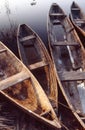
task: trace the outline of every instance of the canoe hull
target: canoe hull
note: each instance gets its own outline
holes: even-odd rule
[[[0,93],[1,93],[6,97],[12,102],[20,108],[25,111],[30,115],[34,117],[38,120],[39,120],[48,125],[53,127],[60,128],[61,128],[61,126],[51,105],[47,97],[42,88],[36,79],[24,64],[8,49],[4,44],[0,42],[0,64],[1,62],[0,68],[1,66],[0,75]],[[51,118],[48,116],[51,111]],[[57,119],[56,121],[54,120]],[[4,67],[3,65],[4,63]]]
[[[84,64],[84,58],[82,62],[82,60],[81,56],[78,54],[82,54],[82,57],[85,57],[85,52],[81,42],[76,32],[69,19],[67,18],[62,10],[62,9],[56,9],[54,17],[53,15],[50,15],[54,12],[52,11],[51,13],[52,8],[53,4],[49,12],[48,19],[48,23],[47,28],[48,34],[49,48],[51,56],[55,64],[56,74],[59,85],[59,86],[66,101],[70,110],[71,110],[73,114],[76,118],[80,125],[84,128],[85,128],[85,124],[83,120],[82,120],[80,115],[78,114],[83,112],[82,108],[81,101],[78,90],[77,85],[78,85],[78,81],[80,77],[77,77],[76,72],[77,71],[79,71],[79,76],[80,74],[80,68],[83,68]],[[62,12],[63,17],[57,17],[59,16],[59,12],[61,16],[61,14]],[[56,4],[55,4],[56,8],[61,8]],[[70,78],[74,75],[75,72],[75,76],[72,78],[74,79]],[[83,115],[84,117],[84,112]],[[59,11],[61,10],[61,12]],[[57,14],[58,12],[58,16]],[[60,29],[60,33],[59,31]],[[59,37],[60,36],[62,37]],[[83,76],[83,73],[82,74]]]

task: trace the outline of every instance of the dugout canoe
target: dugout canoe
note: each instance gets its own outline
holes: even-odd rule
[[[72,5],[71,6],[71,14],[70,14],[72,19],[74,23],[82,29],[85,30],[85,18],[84,14],[82,10],[77,3],[73,1]]]
[[[31,116],[32,116],[38,120],[41,121],[46,124],[53,127],[60,129],[61,127],[60,123],[49,101],[45,93],[40,85],[36,79],[28,69],[13,53],[1,42],[0,43],[0,93],[4,95],[6,97],[21,109],[25,111],[25,112]]]
[[[71,110],[76,120],[81,126],[81,127],[85,129],[85,108],[81,105],[85,104],[84,97],[85,99],[85,91],[82,92],[82,96],[80,99],[80,90],[83,89],[82,85],[84,85],[85,75],[85,52],[81,42],[72,24],[65,14],[64,12],[58,4],[54,3],[53,3],[50,8],[48,16],[47,24],[48,40],[51,57],[55,65],[56,73],[57,78],[59,86],[64,97],[68,105],[67,107]],[[82,99],[83,100],[83,104],[82,101]]]
[[[37,79],[41,85],[48,97],[52,105],[56,112],[58,112],[58,91],[57,86],[56,75],[54,70],[54,66],[51,59],[49,54],[43,42],[37,33],[30,27],[25,24],[23,24],[18,26],[17,37],[17,42],[19,54],[20,58],[22,61],[28,68]]]
[[[70,12],[70,16],[69,14],[70,18],[70,19],[72,23],[75,28],[76,32],[77,32],[80,39],[85,49],[85,17],[84,13],[77,3],[75,2],[73,2],[70,9],[71,11]]]
[[[74,27],[79,37],[84,48],[85,48],[85,31],[75,24],[72,20],[70,14],[69,16],[70,20]]]

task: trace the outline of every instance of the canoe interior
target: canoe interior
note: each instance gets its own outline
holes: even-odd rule
[[[78,19],[82,18],[82,13],[81,15],[80,9],[74,2],[71,7],[71,11],[74,19]]]
[[[39,49],[39,47],[36,48],[37,40],[38,39],[34,38],[29,40],[26,41],[26,40],[20,43],[22,44],[19,45],[21,50],[20,49],[21,55],[21,59],[23,59],[23,61],[27,66],[34,63],[41,61],[42,59]],[[27,29],[27,27],[22,25],[20,28],[19,37],[22,38],[27,36],[34,35],[33,32],[30,31],[28,27]]]
[[[41,40],[37,34],[30,29],[29,28],[29,27],[25,25],[21,25],[18,33],[19,37],[18,46],[20,53],[21,60],[22,60],[25,65],[29,68],[32,73],[37,79],[41,85],[43,89],[44,89],[46,94],[47,94],[49,98],[52,103],[52,104],[56,104],[54,106],[58,105],[57,104],[57,85],[56,78],[52,62],[50,57],[46,49],[44,44]],[[23,38],[27,37],[31,39],[26,40],[26,38],[23,42],[21,39],[25,39]],[[35,37],[30,37],[33,36]]]
[[[19,62],[15,60],[16,59],[12,57],[14,56],[10,55],[10,53],[6,50],[8,49],[4,49],[4,48],[0,43],[0,80],[2,80],[16,74],[20,72],[21,72],[22,68],[22,66]],[[16,64],[13,64],[14,63]]]
[[[36,115],[39,119],[44,121],[45,120],[49,125],[51,120],[52,121],[53,121],[56,116],[54,110],[53,110],[47,97],[37,81],[31,73],[17,57],[13,54],[12,53],[4,44],[0,42],[0,76],[0,93],[2,94],[10,100],[15,104],[22,108],[24,110],[28,112],[26,113],[30,113],[30,111]],[[53,125],[52,123],[50,124]],[[57,127],[56,124],[55,126]]]
[[[85,30],[85,18],[84,14],[82,10],[77,3],[73,2],[71,6],[71,15],[72,19],[76,25],[80,27],[81,29]]]
[[[47,76],[45,69],[45,68],[40,68],[32,71],[35,76],[36,74],[36,77],[45,91],[48,96],[50,94],[48,93],[50,88],[49,89],[49,85],[46,83],[49,83],[44,81],[48,81]],[[49,68],[46,68],[47,69]],[[48,71],[49,71],[50,70],[48,70]]]
[[[81,100],[80,95],[79,85],[80,87],[82,82],[84,83],[84,78],[80,80],[81,79],[75,80],[75,75],[70,74],[70,72],[81,72],[83,71],[85,66],[84,63],[85,62],[84,55],[82,51],[82,47],[79,45],[74,45],[68,46],[64,44],[68,44],[68,45],[75,42],[75,43],[79,43],[80,42],[78,36],[76,34],[74,29],[72,25],[67,17],[63,17],[62,18],[57,16],[57,12],[55,16],[50,16],[51,12],[50,11],[48,25],[48,30],[50,46],[51,55],[55,63],[59,76],[59,77],[61,81],[61,85],[63,88],[67,97],[68,97],[70,103],[76,111],[76,112],[85,114],[85,109],[82,105],[82,100],[83,100],[83,104],[85,104],[85,102],[82,98]],[[64,78],[64,76],[68,77],[68,79],[67,81],[62,79],[62,73]],[[64,75],[64,72],[69,72],[69,75]],[[71,80],[69,77],[70,75],[70,77],[74,76],[74,79]],[[82,87],[80,88],[81,90],[82,88]],[[58,44],[60,43],[61,45]],[[84,97],[84,92],[83,95]],[[63,15],[65,16],[65,14]]]
[[[38,111],[39,108],[39,114],[41,110],[40,109],[39,103],[37,98],[36,100],[37,94],[34,88],[33,87],[31,79],[30,78],[26,80],[21,83],[18,83],[18,84],[8,88],[9,89],[4,90],[5,94],[6,93],[17,101],[21,104],[22,104],[33,111]],[[5,51],[0,53],[0,78],[1,81],[18,73],[19,73],[20,70],[21,72],[22,67],[16,59],[15,61],[15,57],[14,59],[7,50]],[[3,45],[2,47],[0,43],[0,50],[3,50],[4,49]]]
[[[50,10],[50,13],[62,13],[62,11],[59,7],[58,4],[57,6],[55,2]]]
[[[32,46],[28,47],[26,47],[24,52],[26,57],[25,56],[26,60],[28,69],[29,67],[32,68],[30,66],[33,64],[40,62],[41,64],[42,60],[43,57],[40,56],[42,55],[38,53],[40,53],[38,45],[36,49],[36,41],[32,41],[35,43],[34,46],[30,47]],[[47,93],[49,89],[49,84],[46,82],[50,79],[47,79],[51,77],[47,77],[47,75],[49,71],[49,68],[47,63],[44,67],[43,65],[34,69],[31,69],[32,72],[36,77],[45,91],[47,88]],[[29,43],[28,44],[31,42],[29,41],[28,40]],[[22,56],[23,58],[23,55]],[[41,75],[43,76],[40,76]]]
[[[25,48],[25,54],[28,65],[38,62],[42,61],[41,53],[40,55],[39,52],[40,54],[39,47],[36,48],[36,40],[34,39],[30,40],[32,41],[27,41],[27,44],[30,44],[32,43],[33,45],[29,47],[29,45],[28,46],[24,46]],[[25,41],[25,43],[26,43],[26,42]],[[23,43],[22,42],[22,44],[23,44]]]
[[[4,92],[8,94],[8,95],[14,99],[19,103],[28,109],[33,111],[39,114],[42,112],[42,109],[39,103],[39,99],[35,97],[37,97],[37,94],[34,88],[33,87],[31,80],[26,80],[21,83],[18,83],[18,84],[8,88],[9,89],[4,90]]]
[[[27,28],[27,27],[22,25],[21,27],[20,36],[26,37],[24,36],[26,36],[34,34]],[[24,29],[24,33],[23,31]]]
[[[70,17],[70,19],[73,25],[74,26],[77,33],[81,41],[84,48],[85,48],[85,32],[84,29],[85,31],[84,26],[82,27],[81,28],[74,23]]]

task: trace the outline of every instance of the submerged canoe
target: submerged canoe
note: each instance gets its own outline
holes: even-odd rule
[[[73,2],[71,6],[70,18],[72,23],[74,26],[78,34],[80,39],[83,44],[84,48],[85,46],[85,16],[82,10],[76,2]]]
[[[85,52],[83,47],[76,32],[75,31],[73,26],[70,21],[66,16],[63,10],[55,3],[54,2],[50,8],[48,18],[48,23],[47,27],[48,35],[49,48],[52,59],[55,64],[56,74],[59,85],[59,86],[66,101],[70,110],[71,110],[77,122],[85,129],[85,122],[84,124],[85,118],[85,107],[84,109],[82,105],[85,104],[85,99],[82,104],[82,101],[85,97],[85,92],[82,93],[81,98],[80,97],[80,90],[82,90],[82,83],[84,86],[85,74]]]
[[[54,70],[54,66],[47,50],[44,44],[36,32],[35,32],[28,26],[24,24],[20,25],[19,24],[17,35],[17,41],[18,49],[20,57],[20,58],[22,61],[30,70],[37,79],[41,85],[48,97],[52,104],[53,108],[57,111],[58,107],[58,97],[57,86],[56,75]]]
[[[31,116],[32,116],[38,120],[43,122],[50,126],[58,128],[61,128],[61,126],[57,117],[46,95],[42,88],[36,79],[32,74],[18,58],[2,43],[0,41],[0,93],[1,93],[16,105],[26,112],[28,114]]]

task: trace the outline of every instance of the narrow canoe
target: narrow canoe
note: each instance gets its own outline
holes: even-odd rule
[[[0,93],[1,93],[16,105],[26,112],[28,114],[31,116],[32,116],[38,120],[43,122],[50,126],[58,128],[61,128],[61,126],[57,117],[46,95],[42,88],[36,79],[29,70],[14,54],[1,42],[0,43],[0,78]]]
[[[74,26],[78,34],[80,39],[83,44],[84,48],[85,46],[85,16],[82,10],[76,2],[73,2],[71,6],[70,18],[72,23]]]
[[[75,31],[73,26],[69,19],[66,16],[63,10],[55,3],[53,3],[50,8],[48,16],[48,22],[47,26],[48,36],[49,48],[52,59],[55,64],[57,80],[58,80],[59,86],[66,101],[70,110],[71,110],[77,122],[85,129],[85,122],[84,124],[85,116],[85,109],[83,109],[82,105],[82,101],[84,97],[85,98],[85,92],[83,91],[82,95],[82,99],[81,99],[79,94],[80,92],[79,88],[82,89],[82,82],[84,85],[85,75],[85,52],[81,42],[76,32]],[[85,105],[85,100],[84,101],[83,105],[84,103]]]
[[[82,10],[76,2],[73,2],[71,6],[71,17],[75,24],[81,28],[81,29],[85,30],[85,18],[84,14]]]
[[[53,107],[56,111],[57,113],[58,105],[58,95],[57,86],[56,75],[54,70],[54,66],[51,59],[49,54],[44,44],[40,38],[37,33],[28,26],[25,24],[21,24],[23,25],[19,25],[17,33],[17,41],[18,49],[20,57],[20,58],[22,61],[28,68],[37,79],[41,85],[48,97],[51,102]]]

